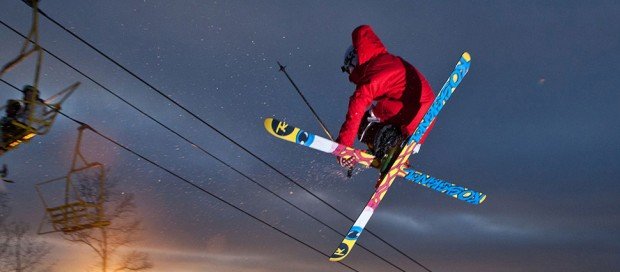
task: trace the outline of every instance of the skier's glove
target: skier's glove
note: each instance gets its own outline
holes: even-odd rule
[[[337,157],[337,160],[340,165],[345,168],[350,168],[354,167],[357,163],[356,159],[353,156],[349,158]]]

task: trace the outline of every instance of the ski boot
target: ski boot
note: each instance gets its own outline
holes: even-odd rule
[[[373,144],[373,155],[375,155],[375,159],[371,165],[380,170],[380,177],[375,187],[376,188],[380,180],[384,177],[386,173],[391,167],[402,149],[402,145],[404,138],[398,128],[392,125],[384,125],[378,132],[375,137]]]

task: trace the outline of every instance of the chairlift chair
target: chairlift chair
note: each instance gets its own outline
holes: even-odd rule
[[[80,148],[83,130],[89,127],[84,125],[77,129],[79,132],[73,158],[72,166],[67,176],[54,179],[34,185],[45,208],[46,217],[39,227],[39,234],[58,232],[62,232],[68,234],[88,229],[105,227],[111,224],[105,217],[104,205],[105,199],[105,172],[104,165],[98,162],[87,162],[81,153]],[[85,191],[76,178],[85,173],[96,173],[95,177],[97,188],[94,193]],[[44,188],[55,185],[59,184],[64,185],[64,196],[46,197]],[[46,223],[51,226],[53,230],[43,230]]]
[[[22,143],[27,142],[37,135],[43,135],[49,132],[57,116],[62,104],[78,87],[81,83],[77,82],[62,90],[44,101],[39,99],[23,100],[16,100],[31,109],[22,118],[14,118],[10,121],[12,129],[9,131],[3,131],[3,135],[3,139],[0,143],[0,150],[5,152],[17,147]],[[0,107],[0,112],[4,111],[7,105]]]

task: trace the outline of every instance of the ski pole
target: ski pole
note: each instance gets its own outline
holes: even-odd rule
[[[286,71],[286,69],[285,71],[286,66],[283,66],[278,60],[277,62],[279,66],[279,71],[283,72],[298,93],[309,108],[315,117],[326,134],[330,140],[334,141],[333,137],[332,136],[329,132],[327,128],[319,117],[318,115],[302,93]]]

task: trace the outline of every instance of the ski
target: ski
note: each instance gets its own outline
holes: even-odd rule
[[[382,174],[375,192],[341,243],[331,256],[329,261],[341,261],[349,254],[369,220],[392,184],[396,177],[406,175],[403,168],[407,165],[409,157],[420,140],[430,125],[434,122],[435,118],[469,70],[471,58],[468,52],[464,52],[454,70],[437,95],[433,103],[426,113],[418,126],[412,135],[407,140],[406,144],[400,152],[398,156],[391,166],[389,170]]]
[[[375,157],[361,150],[355,149],[335,142],[325,138],[308,132],[296,127],[290,125],[285,122],[272,118],[266,118],[264,122],[265,129],[272,135],[278,138],[312,148],[313,149],[332,154],[333,155],[345,158],[355,157],[356,161],[363,166],[369,167],[372,163]]]
[[[266,118],[264,124],[267,131],[275,137],[289,141],[337,156],[341,156],[348,158],[354,155],[360,164],[368,167],[375,157],[361,150],[355,149],[341,145],[335,142],[308,132],[282,121],[272,118]],[[459,200],[474,204],[480,204],[485,200],[486,195],[482,193],[442,180],[412,169],[403,169],[403,171],[399,172],[399,176],[403,177],[407,180],[412,182],[434,190]]]

